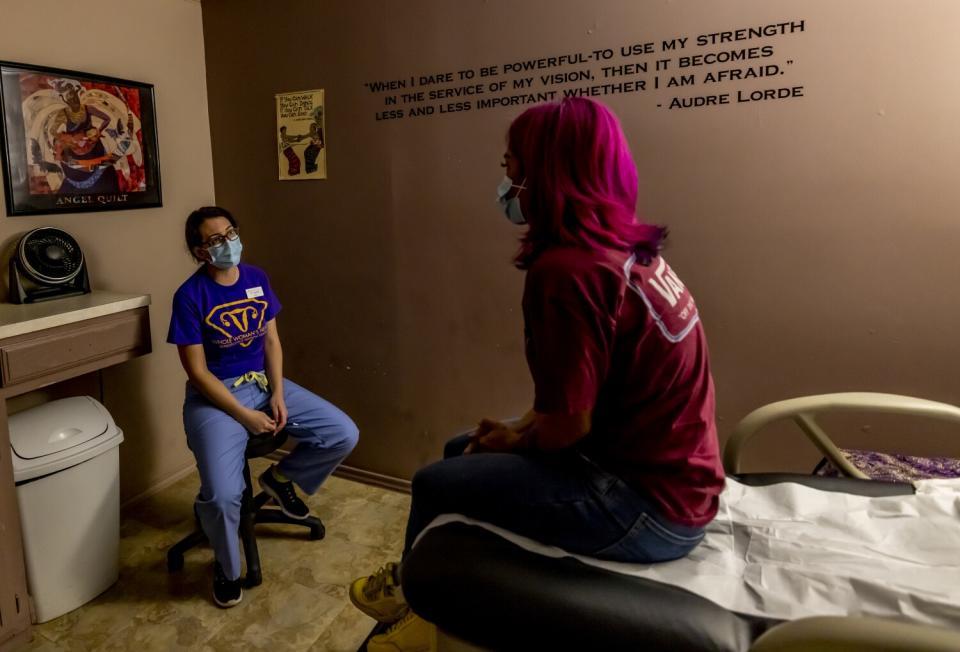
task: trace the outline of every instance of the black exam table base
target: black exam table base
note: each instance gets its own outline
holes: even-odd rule
[[[588,566],[570,557],[555,559],[529,552],[484,529],[461,523],[452,523],[427,532],[405,561],[401,570],[404,593],[415,612],[457,638],[491,650],[661,650],[673,652],[746,652],[756,638],[781,621],[736,614],[681,588]],[[823,490],[873,496],[913,494],[912,485],[850,479],[787,474],[748,474],[735,479],[754,487],[790,481]],[[387,628],[378,624],[371,636]]]

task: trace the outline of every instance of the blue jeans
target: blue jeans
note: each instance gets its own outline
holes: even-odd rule
[[[243,471],[245,450],[249,434],[240,423],[210,402],[188,382],[183,410],[183,416],[188,445],[196,459],[201,484],[195,510],[227,579],[239,578],[241,568],[238,533],[241,501],[244,485]],[[329,475],[353,449],[358,439],[358,429],[351,419],[335,406],[289,380],[284,379],[284,399],[289,414],[286,430],[297,446],[278,464],[279,470],[308,494],[314,493]],[[269,411],[270,393],[253,382],[246,382],[237,387],[233,387],[234,378],[222,381],[241,404],[248,408]]]
[[[686,556],[704,537],[704,528],[673,523],[660,515],[652,500],[638,492],[573,449],[546,453],[485,453],[462,455],[470,437],[462,435],[448,442],[444,451],[444,460],[428,465],[416,473],[412,482],[412,502],[407,528],[404,554],[408,553],[417,536],[435,517],[445,513],[457,513],[490,523],[545,544],[559,547],[569,552],[607,560],[642,563],[666,561]]]

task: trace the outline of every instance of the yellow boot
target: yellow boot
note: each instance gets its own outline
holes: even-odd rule
[[[352,603],[359,609],[376,620],[383,623],[395,623],[408,613],[408,608],[400,593],[397,581],[398,567],[393,563],[388,563],[371,576],[354,580],[349,589],[349,596]]]
[[[372,637],[367,644],[367,652],[437,652],[437,631],[435,625],[426,621],[410,611],[407,615],[390,627],[386,633]]]

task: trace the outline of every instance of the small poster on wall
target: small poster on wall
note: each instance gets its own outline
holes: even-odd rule
[[[317,179],[325,179],[327,175],[324,135],[324,90],[313,90],[276,94],[279,180]]]
[[[0,62],[0,109],[2,113],[2,153],[4,185],[8,216],[140,208],[161,206],[161,195],[153,85],[73,71],[5,62]]]

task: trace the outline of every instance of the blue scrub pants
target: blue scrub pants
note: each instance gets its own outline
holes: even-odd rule
[[[447,513],[457,513],[493,524],[548,545],[558,546],[569,552],[613,561],[649,563],[678,559],[689,553],[704,537],[705,528],[672,523],[662,516],[652,501],[572,448],[554,452],[462,454],[470,439],[466,434],[447,442],[444,459],[418,470],[412,481],[412,499],[406,534],[404,556],[411,550],[417,536],[438,516]]]
[[[232,417],[211,403],[188,382],[183,410],[183,416],[188,445],[196,459],[201,482],[196,508],[201,525],[227,578],[234,579],[240,577],[241,565],[238,530],[242,495],[244,488],[243,470],[245,449],[249,435],[246,429]],[[280,472],[309,494],[314,494],[330,474],[351,452],[358,440],[358,430],[351,418],[335,406],[292,382],[284,379],[284,398],[288,411],[287,433],[296,443],[295,447],[278,465]],[[270,393],[255,382],[245,382],[237,387],[232,386],[237,378],[223,380],[225,385],[242,405],[254,409],[269,408]]]

